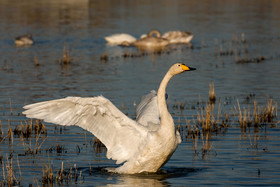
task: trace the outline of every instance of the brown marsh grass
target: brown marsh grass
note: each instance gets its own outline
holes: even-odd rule
[[[65,48],[67,47],[64,45],[62,57],[62,59],[59,59],[59,64],[66,65],[70,64],[73,58],[70,56],[70,50]]]
[[[20,183],[22,179],[21,176],[21,171],[19,163],[18,156],[17,158],[18,174],[17,172],[13,162],[13,157],[10,158],[10,161],[7,155],[6,160],[6,165],[3,161],[2,164],[3,178],[2,182],[1,180],[0,186],[6,186],[4,185],[11,186],[20,186]]]
[[[277,103],[275,102],[271,99],[267,98],[267,102],[266,106],[258,106],[258,104],[256,100],[253,101],[254,107],[253,112],[251,112],[250,107],[243,107],[243,111],[241,108],[238,99],[237,102],[237,108],[235,105],[234,107],[237,114],[239,125],[240,123],[240,128],[246,130],[247,127],[251,127],[252,124],[256,128],[262,125],[271,124],[275,123],[274,122],[277,118]]]
[[[39,140],[40,136],[39,134],[36,138],[34,143],[32,143],[32,139],[30,137],[29,142],[29,144],[25,143],[24,139],[23,141],[22,139],[22,143],[24,150],[24,155],[29,155],[27,154],[34,155],[40,153],[41,150],[40,150],[43,144],[47,138],[44,138],[40,143]]]
[[[33,119],[32,121],[32,119],[28,121],[25,121],[25,126],[21,121],[20,125],[17,125],[13,131],[14,135],[16,135],[25,139],[28,139],[34,135],[35,136],[37,136],[41,134],[47,135],[47,132],[45,124],[44,124],[39,120],[35,120],[35,124]]]
[[[97,138],[95,137],[92,138],[93,150],[94,150],[96,154],[101,153],[103,153],[106,149],[105,145]]]
[[[248,109],[244,107],[243,110],[242,112],[242,110],[239,103],[239,100],[237,100],[237,108],[238,106],[237,110],[235,106],[235,109],[238,113],[238,121],[240,125],[240,128],[244,129],[245,131],[248,125],[249,127],[252,123],[252,120],[250,116],[250,111],[249,107]]]
[[[202,107],[200,113],[198,111],[197,116],[197,124],[202,127],[202,130],[205,131],[217,131],[218,129],[220,115],[219,111],[216,118],[215,118],[213,113],[214,109],[214,105],[212,104],[207,104],[206,107]],[[219,110],[220,112],[220,109]]]
[[[49,164],[44,164],[43,170],[42,183],[44,185],[51,185],[51,186],[56,183],[57,184],[63,186],[64,184],[68,185],[71,184],[72,180],[73,180],[76,185],[80,177],[80,182],[81,184],[82,176],[82,172],[81,170],[79,174],[75,163],[73,169],[70,165],[69,169],[64,169],[64,163],[62,160],[61,164],[61,168],[56,172],[56,175],[54,174],[53,165]],[[91,165],[90,167],[90,172],[91,170]]]
[[[34,59],[35,65],[34,63],[35,67],[38,67],[40,65],[37,57],[35,56],[34,55]]]
[[[3,128],[1,120],[0,121],[0,142],[1,144],[3,140],[4,142],[5,138],[4,135]]]
[[[53,167],[54,166],[49,163],[48,165],[46,164],[44,164],[43,169],[42,183],[43,185],[46,184],[53,184],[54,180]]]
[[[210,104],[214,104],[216,100],[216,98],[214,86],[214,82],[211,82],[209,85],[209,100]]]

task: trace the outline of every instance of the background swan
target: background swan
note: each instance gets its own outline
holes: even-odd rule
[[[108,36],[105,37],[105,41],[106,40],[108,44],[115,45],[120,45],[124,43],[132,43],[136,41],[137,39],[131,35],[124,33],[118,33],[120,34],[115,34]]]
[[[140,49],[147,50],[160,50],[167,46],[169,43],[169,41],[168,40],[161,37],[160,32],[156,30],[151,30],[153,31],[149,32],[147,36],[146,35],[142,35],[140,39],[136,41],[131,44],[132,45]]]
[[[179,31],[179,30],[174,31],[170,31],[166,32],[162,35],[161,34],[158,30],[151,30],[148,35],[146,34],[141,35],[140,39],[141,38],[144,38],[148,36],[152,36],[155,35],[155,37],[160,38],[162,38],[168,40],[169,44],[184,43],[190,43],[190,42],[194,36],[192,33],[188,32]]]
[[[118,109],[107,99],[102,96],[85,98],[77,97],[69,97],[62,99],[47,101],[24,106],[25,111],[22,113],[31,118],[36,118],[44,120],[44,121],[66,126],[78,126],[92,133],[101,140],[107,149],[107,158],[116,160],[118,164],[125,163],[117,168],[108,168],[109,171],[126,174],[132,174],[144,172],[155,172],[167,162],[181,141],[180,132],[176,132],[172,116],[168,111],[165,99],[166,86],[172,77],[185,71],[195,70],[181,63],[175,63],[168,71],[161,82],[157,93],[154,91],[144,97],[137,108],[137,117],[136,121],[129,118]]]
[[[27,34],[25,35],[19,36],[15,38],[14,43],[15,41],[16,46],[32,45],[34,44],[34,41],[31,34]]]
[[[171,31],[167,32],[162,35],[162,38],[164,38],[168,40],[170,44],[181,43],[188,43],[192,40],[193,36],[193,34],[189,32],[178,31],[178,30],[176,31]]]

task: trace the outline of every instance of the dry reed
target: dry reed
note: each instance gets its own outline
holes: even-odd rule
[[[35,55],[34,57],[35,67],[38,67],[40,65],[38,61],[38,59]]]
[[[44,164],[43,173],[42,179],[42,183],[43,185],[46,184],[50,184],[52,185],[54,181],[53,176],[54,176],[53,173],[53,166],[49,164],[49,165]]]
[[[97,138],[95,137],[94,136],[92,140],[93,146],[93,148],[96,154],[99,153],[101,153],[105,151],[106,149],[105,145]]]
[[[214,104],[216,100],[216,97],[214,87],[214,82],[213,82],[209,84],[209,100],[210,104]]]
[[[20,186],[20,183],[22,179],[21,176],[21,172],[19,162],[17,157],[18,170],[19,176],[17,176],[14,166],[13,161],[13,157],[10,158],[10,162],[8,157],[7,155],[6,160],[6,165],[3,161],[2,165],[3,175],[3,179],[0,184],[0,186],[6,186],[4,185],[11,186]]]
[[[210,104],[208,104],[207,103],[206,108],[201,108],[201,113],[198,112],[197,117],[197,123],[201,126],[203,131],[214,131],[218,130],[217,124],[218,126],[218,122],[219,121],[215,120],[214,114],[213,116],[214,105]]]
[[[62,59],[59,59],[59,64],[66,65],[70,64],[72,60],[72,57],[70,55],[70,50],[68,49],[66,49],[65,43],[64,45],[62,57]]]
[[[244,106],[243,111],[244,112],[242,112],[239,102],[239,100],[237,100],[238,111],[235,106],[235,109],[238,113],[238,121],[240,125],[241,128],[245,130],[246,130],[246,129],[249,124],[249,127],[252,122],[250,115],[250,109],[246,109]]]
[[[250,107],[245,108],[244,106],[243,108],[243,112],[240,106],[238,99],[237,102],[237,109],[236,106],[234,107],[238,117],[238,121],[242,129],[246,130],[246,128],[251,126],[252,123],[256,129],[257,128],[261,125],[268,124],[270,124],[274,122],[274,119],[277,119],[277,104],[275,101],[274,103],[272,99],[267,99],[267,103],[266,106],[262,107],[258,106],[258,104],[256,100],[253,101],[254,108],[252,113],[250,110]]]

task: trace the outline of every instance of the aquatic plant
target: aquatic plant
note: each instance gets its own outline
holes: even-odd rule
[[[23,138],[22,143],[24,150],[24,156],[28,155],[31,154],[29,155],[34,155],[39,153],[41,152],[40,148],[41,150],[41,147],[47,138],[45,137],[40,143],[39,141],[40,135],[36,136],[36,137],[34,145],[32,145],[32,142],[30,138],[29,144],[25,143],[24,139]]]
[[[40,65],[38,61],[38,59],[35,55],[34,57],[35,67],[38,67]]]
[[[277,103],[275,102],[271,99],[267,98],[267,103],[265,107],[259,107],[258,109],[258,113],[256,112],[255,116],[257,116],[254,118],[260,118],[254,121],[259,121],[261,123],[272,123],[277,117]],[[254,105],[257,105],[257,103],[255,102],[256,104]],[[254,107],[257,108],[257,107],[258,106]],[[255,109],[256,111],[257,111],[257,109]]]
[[[94,137],[92,138],[93,150],[94,150],[96,154],[105,152],[106,151],[106,147],[105,146],[98,138]]]
[[[275,102],[273,102],[273,100],[268,98],[267,101],[267,105],[264,107],[259,107],[256,100],[254,100],[254,108],[253,112],[250,111],[250,107],[246,108],[247,107],[243,107],[243,111],[242,112],[238,99],[237,102],[237,109],[236,106],[234,107],[238,117],[238,121],[242,129],[246,130],[247,127],[251,127],[252,123],[256,128],[259,127],[261,125],[273,123],[275,118],[276,120],[277,118],[277,103]]]
[[[101,55],[100,58],[101,61],[106,62],[108,61],[108,55],[109,54],[105,53]]]
[[[56,153],[62,153],[67,152],[65,150],[65,146],[58,144],[54,145],[56,146],[52,146],[50,147],[45,149],[46,152],[53,153],[51,152],[56,151]]]
[[[64,45],[62,59],[59,59],[59,64],[66,65],[70,64],[71,60],[72,62],[72,57],[70,55],[70,50],[65,48],[67,47]]]
[[[216,97],[214,87],[214,82],[211,82],[209,85],[209,100],[210,104],[214,104],[216,100]]]
[[[13,132],[11,128],[10,121],[8,121],[9,124],[8,129],[8,133],[9,143],[13,143]]]
[[[34,120],[28,120],[30,121],[25,120],[25,125],[21,122],[20,121],[20,125],[18,125],[14,128],[13,133],[19,137],[22,137],[27,140],[28,138],[32,137],[33,133],[36,136],[42,134],[47,135],[46,125],[41,122],[43,121],[37,120],[36,119],[34,124]]]
[[[0,119],[0,143],[5,140],[3,129],[2,123]]]
[[[187,139],[189,138],[193,140],[197,137],[199,137],[201,132],[200,131],[200,130],[195,123],[194,121],[193,124],[195,125],[191,126],[190,124],[190,120],[186,120],[186,125],[187,123],[186,127],[187,131]]]
[[[207,104],[205,108],[203,106],[201,109],[201,113],[198,112],[197,115],[197,124],[199,124],[202,128],[203,131],[209,131],[214,130],[216,131],[217,129],[218,121],[216,121],[214,115],[213,116],[214,105],[210,104]]]
[[[241,128],[245,130],[246,130],[247,126],[251,126],[250,125],[252,122],[250,115],[250,109],[246,109],[244,106],[243,111],[244,112],[242,112],[239,102],[239,100],[237,100],[237,104],[238,108],[237,110],[235,106],[235,109],[238,113],[238,121],[240,125]]]
[[[242,58],[238,57],[236,58],[236,62],[237,64],[250,63],[260,63],[266,60],[267,59],[263,56],[259,56],[257,57],[250,58],[246,57]]]
[[[2,160],[3,179],[0,184],[0,186],[6,186],[4,185],[11,186],[20,186],[21,180],[22,180],[21,175],[21,171],[18,158],[17,157],[18,172],[18,176],[16,171],[17,170],[15,170],[13,161],[13,157],[10,157],[10,161],[7,155],[6,160],[6,165]]]
[[[54,180],[53,175],[54,177],[53,172],[53,165],[49,164],[50,165],[44,164],[43,171],[42,182],[43,186],[45,184],[53,184]]]
[[[80,183],[82,183],[82,170],[78,175],[78,170],[76,166],[76,164],[74,164],[74,168],[72,168],[72,166],[69,167],[69,169],[64,169],[64,163],[62,160],[61,164],[61,168],[56,172],[56,176],[54,176],[54,174],[53,165],[49,163],[48,165],[46,164],[44,164],[43,170],[42,183],[43,185],[47,184],[48,185],[52,185],[56,183],[56,184],[64,186],[62,185],[66,184],[67,185],[71,183],[72,179],[77,185],[78,179],[80,179]],[[75,171],[73,173],[72,169],[73,170]],[[90,167],[91,169],[91,166]]]

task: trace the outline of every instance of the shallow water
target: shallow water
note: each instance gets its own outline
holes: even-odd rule
[[[159,4],[155,2],[145,1],[31,1],[20,2],[13,0],[1,0],[0,5],[0,117],[5,138],[0,145],[1,168],[12,158],[17,178],[19,178],[18,159],[22,177],[21,184],[25,186],[29,184],[40,185],[42,181],[43,168],[49,165],[53,165],[55,176],[63,161],[65,169],[76,168],[81,177],[67,181],[70,185],[97,186],[129,186],[133,185],[146,186],[231,185],[279,185],[279,162],[280,150],[279,125],[274,125],[279,119],[275,118],[273,123],[263,124],[256,129],[252,127],[244,132],[240,129],[236,115],[237,99],[242,107],[253,109],[253,99],[257,101],[259,107],[266,106],[268,97],[273,99],[273,105],[279,104],[280,80],[279,52],[280,36],[280,1],[219,1],[214,3],[205,0],[197,1],[163,1]],[[129,176],[105,173],[102,168],[115,166],[113,161],[107,160],[104,151],[97,153],[92,141],[92,135],[77,127],[63,128],[47,123],[47,135],[41,135],[37,142],[35,136],[25,141],[15,135],[12,140],[8,140],[7,133],[9,125],[13,129],[20,124],[30,122],[21,114],[24,104],[70,96],[93,96],[102,94],[124,111],[129,117],[134,118],[135,103],[139,102],[141,96],[158,87],[159,83],[171,64],[180,61],[198,70],[174,77],[167,88],[169,110],[177,124],[181,126],[183,140],[170,160],[158,174]],[[123,32],[138,36],[153,29],[158,29],[162,32],[173,30],[185,30],[194,33],[193,48],[183,45],[175,46],[164,53],[123,58],[124,53],[136,53],[136,49],[107,46],[104,37],[108,35]],[[203,135],[194,140],[186,134],[186,119],[190,120],[192,128],[198,118],[197,113],[206,105],[210,82],[214,82],[217,99],[215,107],[215,116],[220,102],[221,113],[231,114],[229,127],[210,135],[208,143]],[[34,45],[27,47],[14,47],[14,37],[31,32],[35,41]],[[61,65],[58,60],[62,58],[64,44],[70,52],[73,61],[68,65]],[[264,56],[265,61],[240,63],[235,62],[241,59],[255,59]],[[37,154],[25,154],[30,144],[32,148],[41,145],[40,150]],[[241,43],[241,33],[245,34],[246,43]],[[102,54],[107,54],[108,61],[100,60]],[[219,53],[231,50],[235,51],[233,55]],[[40,65],[35,67],[35,56]],[[57,145],[62,145],[62,150],[56,150]],[[175,107],[183,103],[185,108]],[[208,146],[208,151],[203,150],[203,146]],[[0,179],[3,180],[3,174],[1,169]],[[56,181],[53,185],[59,185]]]

